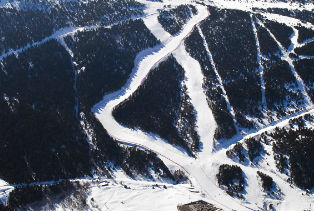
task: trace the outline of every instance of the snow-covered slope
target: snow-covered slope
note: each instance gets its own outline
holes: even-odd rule
[[[301,20],[295,17],[296,11],[303,13],[306,20],[313,11],[314,4],[310,2],[305,3],[274,1],[209,1],[169,0],[159,1],[137,0],[138,5],[144,5],[143,14],[133,15],[109,25],[97,22],[91,25],[63,27],[48,36],[21,47],[7,49],[0,55],[1,67],[7,66],[7,60],[55,40],[69,55],[73,72],[74,113],[86,135],[90,150],[97,153],[91,161],[102,165],[93,165],[91,172],[93,179],[89,177],[77,180],[88,184],[85,210],[177,210],[177,205],[198,200],[204,200],[224,210],[307,210],[314,203],[313,188],[303,187],[295,183],[291,168],[293,156],[287,152],[275,151],[275,145],[279,143],[274,134],[280,129],[284,128],[291,131],[299,131],[288,125],[300,118],[306,118],[314,114],[313,101],[313,77],[307,75],[308,67],[297,62],[313,61],[313,55],[302,48],[311,48],[314,36],[308,38],[304,41],[299,41],[301,28],[313,32],[314,26],[312,22]],[[158,134],[138,128],[130,128],[114,119],[113,113],[117,106],[129,99],[142,87],[149,74],[171,56],[184,70],[184,83],[186,87],[184,91],[195,111],[196,123],[195,129],[201,142],[194,158],[180,146],[172,144]],[[100,86],[99,94],[104,97],[91,109],[106,133],[95,132],[97,123],[85,121],[84,117],[87,113],[84,104],[80,104],[79,96],[86,100],[89,96],[85,94],[79,95],[89,82],[92,88],[95,75],[87,75],[86,82],[78,76],[90,73],[90,69],[85,69],[90,65],[93,56],[85,60],[83,52],[88,56],[86,46],[79,48],[79,42],[91,43],[98,38],[89,37],[95,31],[98,36],[102,33],[118,44],[111,50],[121,52],[130,46],[115,29],[123,25],[127,26],[133,21],[144,25],[150,34],[138,36],[144,39],[152,35],[157,39],[148,44],[149,40],[133,51],[133,69],[128,63],[129,72],[128,79],[119,83],[124,85],[118,89],[106,89]],[[100,157],[98,149],[102,147],[98,134],[106,136],[104,143],[113,140],[120,147],[135,147],[155,155],[165,164],[172,174],[179,169],[187,175],[190,184],[175,184],[173,178],[162,179],[151,169],[146,170],[151,174],[146,177],[125,175],[120,167],[105,160],[94,160]],[[191,5],[195,10],[185,21],[178,33],[172,35],[168,33],[158,19],[160,12],[186,4]],[[228,52],[230,38],[222,25],[235,29],[235,41],[239,38],[238,24],[240,29],[248,24],[247,33],[242,33],[249,46],[239,46],[245,49],[253,46],[254,51],[250,51],[247,58],[232,52],[238,58],[239,64],[230,64],[224,52]],[[234,129],[233,137],[216,136],[217,130],[224,126],[218,121],[220,113],[227,113],[232,120],[228,122]],[[11,186],[0,179],[0,200],[6,203],[10,191],[19,184]],[[16,1],[7,1],[1,0],[0,7],[23,10]],[[271,190],[265,190],[259,171],[272,178]],[[278,85],[282,100],[273,100],[270,90]],[[259,140],[261,149],[251,153],[250,144],[253,139]],[[292,31],[291,35],[283,35],[275,26]],[[240,179],[234,177],[236,173],[228,172],[228,168],[240,170]],[[63,210],[72,209],[61,203],[52,209]],[[287,164],[284,170],[279,170],[280,156]],[[304,120],[306,129],[314,129],[311,120]],[[125,67],[118,66],[112,72],[126,72]],[[102,171],[112,175],[111,179],[100,176]],[[283,75],[279,76],[273,71],[278,69],[286,71]],[[10,107],[12,103],[5,93],[3,98]],[[226,176],[228,181],[221,181],[218,175],[231,174]],[[134,157],[126,161],[122,157],[119,166],[131,161]],[[255,115],[244,109],[255,107]],[[24,158],[29,172],[32,167],[28,165],[26,152]],[[247,92],[252,86],[256,87],[256,93]],[[233,84],[245,81],[242,88]],[[107,61],[108,55],[95,59]],[[213,98],[215,90],[220,101]],[[313,157],[304,155],[309,163]],[[82,87],[78,87],[78,80],[83,81]],[[238,99],[229,93],[240,94]],[[4,75],[8,74],[5,68],[1,68]],[[56,7],[58,0],[50,4]],[[226,45],[218,47],[224,40]],[[42,184],[39,182],[31,184],[34,186]],[[246,43],[241,41],[233,46]],[[140,29],[136,29],[133,33],[139,33]],[[241,162],[239,154],[244,155]],[[239,98],[245,105],[239,104]],[[235,77],[227,78],[234,73]],[[278,9],[277,13],[270,9]],[[308,139],[311,144],[314,139]],[[229,20],[236,16],[236,20]],[[102,51],[97,48],[96,53]]]
[[[213,140],[213,131],[215,123],[207,104],[205,95],[203,91],[195,86],[197,84],[201,85],[203,80],[201,75],[200,66],[197,61],[190,57],[186,52],[182,44],[177,48],[173,47],[169,48],[176,40],[181,41],[187,27],[191,24],[194,26],[198,22],[189,21],[180,34],[173,37],[162,29],[161,25],[157,22],[157,16],[149,16],[145,21],[145,23],[155,36],[164,44],[166,48],[173,52],[173,55],[186,71],[188,93],[197,112],[198,118],[198,131],[203,147],[200,152],[196,162],[190,161],[188,157],[179,157],[175,154],[181,154],[170,149],[169,146],[165,146],[165,142],[160,139],[153,141],[149,141],[149,136],[146,137],[147,141],[140,141],[139,136],[144,137],[140,131],[131,131],[122,136],[121,132],[126,128],[113,128],[116,123],[108,121],[110,118],[110,110],[106,111],[113,97],[120,94],[115,94],[107,96],[101,103],[96,106],[97,109],[96,114],[104,126],[110,133],[115,131],[115,136],[119,141],[133,144],[141,146],[148,150],[152,150],[162,157],[184,169],[188,174],[194,186],[199,186],[202,191],[207,194],[208,199],[212,202],[220,203],[220,206],[225,209],[235,208],[238,210],[244,210],[249,208],[256,209],[261,209],[269,204],[273,200],[268,200],[263,193],[258,182],[256,174],[256,167],[246,167],[244,170],[247,180],[248,187],[246,188],[245,199],[246,205],[237,199],[230,199],[229,196],[218,190],[215,179],[216,172],[219,165],[225,163],[234,164],[225,156],[225,150],[221,150],[212,154]],[[143,61],[139,60],[139,65],[136,65],[135,71],[142,74],[135,74],[128,88],[123,88],[122,91],[127,89],[126,93],[132,93],[132,90],[137,88],[145,78],[147,71],[157,64],[156,63],[169,55],[169,51],[165,52],[160,51],[157,53],[151,53],[153,57],[147,56]],[[291,118],[296,118],[296,114],[276,123],[272,123],[272,126],[266,127],[248,136],[252,137],[258,134],[272,129],[278,126],[283,125]],[[162,4],[158,2],[147,2],[147,8],[146,12],[154,13]],[[280,206],[293,209],[301,209],[300,204],[297,205],[293,202],[289,200],[283,200],[284,197],[280,199],[287,202]],[[224,7],[235,9],[240,9],[237,4],[230,4],[223,1],[223,5],[218,2],[214,2],[215,6]],[[308,104],[310,100],[299,76],[295,76]],[[291,191],[282,191],[286,199],[297,197],[298,193]],[[257,3],[255,4],[249,3],[245,10],[249,10],[253,7],[262,7]],[[305,201],[304,208],[307,208],[311,202],[309,198],[303,197]],[[123,94],[115,104],[117,104],[131,94]],[[284,180],[277,183],[284,189],[288,185]],[[288,8],[294,8],[286,4],[275,4],[278,6]],[[202,14],[203,6],[197,6],[198,14]],[[261,61],[259,60],[260,65],[259,69],[261,73],[260,77],[263,79]],[[312,110],[310,110],[301,113],[300,115],[304,115]],[[274,4],[270,3],[261,5],[273,6]],[[130,134],[134,134],[134,141],[132,141]],[[101,104],[106,105],[103,109],[99,108]],[[176,1],[167,3],[177,5]],[[277,40],[276,40],[282,50],[283,48]],[[147,67],[147,61],[152,65]],[[230,106],[229,112],[232,112],[232,107]],[[144,65],[146,70],[141,70]],[[228,201],[228,206],[223,204]],[[258,43],[257,34],[255,38]],[[136,86],[134,81],[138,81]],[[111,110],[115,106],[110,106]],[[109,111],[109,116],[105,115]],[[244,6],[241,4],[241,10]],[[271,168],[275,169],[275,165]],[[263,102],[266,103],[264,98]],[[168,153],[165,149],[169,150]],[[234,203],[229,200],[235,201]],[[289,59],[289,63],[292,65]]]

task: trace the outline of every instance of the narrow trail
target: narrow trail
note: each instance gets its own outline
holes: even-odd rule
[[[290,120],[296,119],[300,117],[302,117],[308,114],[314,114],[314,107],[310,108],[312,109],[302,111],[291,115],[285,118],[275,122],[257,131],[253,132],[241,137],[235,137],[235,139],[232,143],[228,143],[222,146],[220,146],[219,150],[218,150],[213,154],[212,158],[214,158],[222,154],[226,154],[224,153],[229,149],[233,148],[237,143],[242,143],[246,140],[257,136],[269,131],[273,131],[276,127],[280,128],[285,126],[288,125]]]
[[[255,14],[262,15],[265,19],[273,21],[287,25],[291,27],[301,26],[310,29],[314,29],[314,24],[307,22],[302,21],[298,19],[291,17],[278,14],[272,13],[266,13],[252,12]]]
[[[61,29],[57,31],[51,35],[39,41],[37,41],[31,44],[27,44],[26,46],[14,50],[12,49],[5,53],[1,55],[0,56],[0,61],[1,61],[5,58],[12,55],[16,55],[16,56],[25,51],[33,47],[36,47],[46,43],[51,40],[55,39],[56,40],[66,37],[66,36],[75,34],[79,32],[85,31],[89,31],[97,29],[103,26],[96,25],[92,25],[94,26],[78,27],[66,27]]]
[[[197,28],[201,37],[203,41],[203,44],[207,53],[207,55],[210,61],[212,67],[214,71],[220,87],[223,93],[222,94],[223,97],[227,105],[227,108],[232,117],[234,126],[236,130],[237,134],[239,132],[239,128],[236,121],[235,114],[233,107],[230,102],[229,98],[224,87],[222,79],[217,69],[211,52],[208,45],[205,37],[199,25],[198,24]]]
[[[48,42],[48,41],[55,40],[59,41],[66,37],[71,35],[72,36],[80,32],[89,31],[95,30],[101,28],[110,28],[116,25],[132,20],[136,20],[141,19],[146,16],[138,16],[140,17],[135,17],[126,19],[109,25],[92,25],[80,27],[65,27],[58,30],[52,34],[46,37],[39,41],[34,42],[30,44],[28,44],[20,48],[16,49],[11,49],[1,55],[0,56],[0,62],[4,59],[9,56],[14,55],[18,56],[21,53],[33,47],[37,47],[44,44]],[[155,15],[155,13],[154,14],[150,14],[147,16],[154,15]]]
[[[302,47],[308,44],[309,44],[309,43],[314,41],[314,37],[310,38],[309,38],[300,43],[297,43],[299,44],[295,47]]]
[[[289,49],[285,49],[277,39],[274,35],[260,20],[256,19],[258,24],[264,28],[269,34],[272,38],[277,44],[283,56],[281,58],[289,64],[290,69],[296,80],[298,87],[298,88],[301,92],[305,101],[305,104],[308,106],[313,106],[311,99],[308,94],[304,83],[300,76],[299,75],[296,71],[294,66],[293,61],[289,56],[289,53],[295,49],[293,48]]]
[[[248,139],[249,138],[254,137],[268,131],[274,130],[277,127],[282,127],[289,124],[289,122],[291,119],[295,119],[303,116],[307,114],[312,114],[314,113],[314,109],[312,106],[310,109],[299,112],[296,113],[286,117],[287,118],[282,118],[282,119],[270,124],[267,126],[261,129],[256,132],[251,132],[253,133],[248,134],[241,139],[242,140]]]
[[[77,119],[79,119],[79,113],[78,115],[79,107],[79,101],[77,87],[77,83],[78,71],[76,63],[74,61],[74,54],[70,48],[68,46],[65,41],[63,37],[62,37],[58,39],[59,43],[63,46],[69,55],[70,57],[73,73],[74,78],[73,79],[73,88],[75,96],[74,114]]]
[[[252,13],[250,16],[251,20],[252,27],[254,35],[254,38],[256,43],[257,55],[258,69],[260,80],[261,91],[262,99],[262,110],[265,111],[267,110],[267,104],[265,96],[265,89],[264,76],[264,72],[262,64],[262,57],[261,52],[260,45],[257,33],[257,31],[256,27],[255,22],[253,19]],[[265,115],[263,111],[264,117]]]
[[[270,123],[264,127],[260,128],[257,130],[252,130],[245,134],[244,135],[240,134],[238,136],[234,136],[233,138],[223,141],[224,142],[216,147],[216,152],[224,148],[229,148],[235,144],[249,138],[254,137],[268,131],[274,130],[277,127],[281,127],[287,125],[289,122],[289,120],[295,119],[305,115],[314,113],[314,106],[311,106],[306,109],[287,116],[280,119],[276,121]]]

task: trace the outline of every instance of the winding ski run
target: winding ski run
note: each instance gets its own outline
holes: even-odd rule
[[[192,17],[183,27],[180,33],[174,36],[165,31],[158,21],[158,15],[157,10],[162,8],[164,4],[159,2],[137,0],[146,4],[146,14],[152,14],[143,18],[144,23],[154,36],[161,41],[161,45],[151,49],[146,49],[138,54],[134,62],[134,68],[128,81],[120,90],[104,96],[103,100],[94,106],[93,111],[111,137],[121,144],[136,146],[155,153],[164,161],[166,165],[174,165],[186,172],[195,188],[199,189],[205,196],[207,201],[214,204],[224,210],[260,210],[263,206],[263,196],[261,192],[256,190],[258,186],[256,178],[256,174],[257,168],[253,168],[242,166],[240,167],[245,171],[248,180],[254,187],[247,187],[247,197],[251,199],[257,198],[260,203],[250,203],[231,197],[218,187],[215,178],[220,164],[232,162],[226,160],[225,153],[225,149],[213,154],[213,139],[216,126],[215,120],[209,107],[202,87],[203,77],[199,62],[194,59],[185,51],[184,40],[193,30],[202,21],[210,15],[206,7],[199,4],[192,4],[197,8],[198,13]],[[196,159],[188,156],[186,152],[179,147],[173,146],[166,141],[154,134],[146,133],[138,129],[130,129],[118,123],[111,114],[114,108],[127,99],[139,88],[151,70],[158,66],[160,62],[165,60],[171,53],[185,71],[185,82],[187,86],[187,92],[196,111],[197,121],[197,131],[200,137],[201,145],[201,149]],[[260,131],[266,131],[273,128],[278,125],[286,124],[286,120],[264,128]],[[181,1],[172,0],[166,3],[174,5],[182,4]],[[297,116],[314,112],[312,107]],[[289,196],[299,195],[294,189]],[[280,178],[276,175],[271,175],[280,183]],[[280,185],[288,191],[289,187],[285,184]],[[289,207],[291,203],[283,204]]]
[[[164,31],[158,22],[157,15],[148,17],[144,22],[154,35],[159,39],[159,34],[164,35],[161,38],[162,45],[153,49],[149,49],[142,52],[135,58],[135,66],[129,80],[124,87],[119,90],[104,97],[102,101],[96,105],[93,109],[97,118],[99,119],[103,126],[113,138],[121,143],[135,145],[154,152],[160,156],[163,160],[167,160],[175,164],[185,171],[191,178],[193,185],[197,187],[204,192],[212,203],[218,204],[226,210],[231,210],[231,207],[242,207],[239,203],[233,200],[232,197],[225,195],[216,185],[211,183],[211,181],[203,170],[203,164],[202,160],[189,157],[185,152],[169,144],[164,140],[156,136],[152,136],[137,129],[135,130],[122,126],[116,121],[112,115],[113,109],[122,102],[130,97],[136,91],[152,69],[165,59],[172,53],[179,63],[185,70],[187,87],[192,101],[200,106],[194,108],[198,113],[203,112],[211,112],[208,107],[205,96],[202,90],[201,84],[199,80],[202,76],[200,66],[197,61],[190,57],[185,50],[184,44],[184,40],[192,31],[196,25],[206,18],[209,14],[207,8],[202,6],[196,5],[199,13],[191,18],[178,35],[172,37]],[[198,131],[200,136],[206,140],[203,144],[203,151],[209,155],[212,147],[210,143],[213,137],[215,129],[215,122],[213,118],[207,118],[210,124],[201,124],[204,125],[209,125],[210,128],[202,128],[199,124]],[[217,197],[211,196],[211,191],[222,196],[228,197],[230,202],[227,207],[219,203],[220,200]],[[194,76],[189,70],[196,72]],[[148,6],[147,10],[154,9]],[[197,119],[201,118],[200,114]],[[208,129],[212,132],[208,133]]]

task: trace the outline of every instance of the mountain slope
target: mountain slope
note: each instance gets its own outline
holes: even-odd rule
[[[96,210],[118,210],[129,205],[131,210],[149,209],[151,197],[141,208],[142,193],[150,193],[160,198],[159,193],[177,194],[179,189],[184,193],[180,199],[158,204],[160,209],[176,209],[175,204],[202,199],[224,210],[260,210],[264,209],[291,210],[307,210],[314,201],[312,164],[313,160],[313,79],[312,75],[314,28],[311,19],[314,7],[313,3],[305,1],[245,1],[212,1],[196,2],[172,0],[156,1],[48,1],[43,4],[36,0],[30,1],[12,1],[0,2],[1,20],[0,90],[1,94],[0,167],[2,209],[71,209],[77,201],[77,209]],[[107,193],[112,194],[105,203],[101,200]],[[175,184],[181,182],[190,183],[191,189],[186,185]],[[151,188],[158,188],[158,194],[154,191],[147,191]],[[122,198],[114,197],[121,192]],[[49,193],[56,189],[55,195]]]

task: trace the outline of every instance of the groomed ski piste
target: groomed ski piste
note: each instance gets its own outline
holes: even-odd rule
[[[288,124],[290,120],[309,114],[314,114],[314,107],[307,94],[302,81],[291,65],[291,69],[298,81],[298,86],[307,101],[307,106],[304,110],[281,119],[279,119],[256,131],[249,131],[245,134],[239,134],[215,148],[213,144],[216,123],[209,107],[202,87],[203,77],[200,64],[188,54],[184,45],[184,41],[196,26],[200,29],[199,24],[211,15],[205,4],[221,8],[246,10],[254,14],[253,7],[260,8],[280,8],[306,10],[314,10],[314,4],[309,4],[304,6],[294,3],[251,1],[224,1],[217,0],[199,3],[195,1],[183,0],[164,0],[164,2],[137,0],[147,6],[143,19],[145,24],[155,37],[161,41],[161,45],[151,49],[147,49],[139,53],[136,57],[133,70],[128,81],[120,90],[104,96],[103,100],[94,106],[93,111],[111,137],[121,144],[135,146],[156,153],[164,162],[170,170],[181,169],[186,173],[192,184],[172,184],[166,181],[149,182],[145,178],[134,180],[130,179],[122,171],[116,170],[114,180],[104,179],[96,185],[91,186],[87,203],[91,210],[109,210],[113,211],[132,210],[158,210],[173,211],[177,210],[177,205],[202,199],[224,210],[261,210],[271,203],[279,210],[302,210],[309,209],[314,202],[314,195],[308,195],[302,190],[286,182],[287,176],[276,171],[275,163],[272,149],[265,149],[269,154],[264,159],[260,166],[244,165],[235,162],[226,156],[226,151],[231,148],[237,143],[249,138]],[[160,62],[165,60],[165,59],[172,54],[185,71],[185,83],[187,87],[187,91],[197,115],[197,131],[200,138],[201,148],[195,159],[191,157],[182,149],[169,143],[155,134],[146,133],[138,129],[134,130],[119,124],[114,118],[112,114],[113,109],[133,94],[140,86],[152,69],[156,68]],[[158,9],[162,9],[166,5],[177,6],[183,4],[191,4],[195,6],[198,12],[184,25],[179,33],[173,36],[166,32],[158,21]],[[221,164],[237,165],[241,167],[246,176],[246,183],[244,199],[235,198],[230,196],[218,186],[216,175]],[[105,26],[90,26],[75,28],[65,28],[40,41],[16,50],[12,50],[0,56],[0,64],[2,59],[12,54],[17,55],[31,47],[40,45],[51,39],[55,39],[62,43],[64,36],[78,32],[90,30]],[[259,169],[272,177],[281,190],[281,199],[270,198],[262,191],[261,185],[255,175]],[[297,19],[276,14],[260,13],[263,17],[294,27],[298,25],[314,29],[314,24],[302,22]],[[8,194],[14,187],[0,179],[0,200],[5,200]],[[303,44],[296,43],[296,38],[291,38],[293,48]],[[94,177],[74,180],[95,181]],[[49,181],[35,184],[51,184],[58,181]],[[7,1],[1,0],[0,7],[4,7]],[[262,82],[263,71],[260,65],[259,70]],[[210,57],[210,46],[205,46]],[[281,50],[287,53],[276,39]],[[258,40],[255,33],[255,39],[259,48]],[[61,205],[57,210],[65,210]],[[252,21],[252,28],[256,24]],[[230,105],[229,112],[233,110]],[[152,188],[157,183],[158,187]],[[293,64],[290,59],[289,64]],[[306,40],[310,42],[314,40]]]

